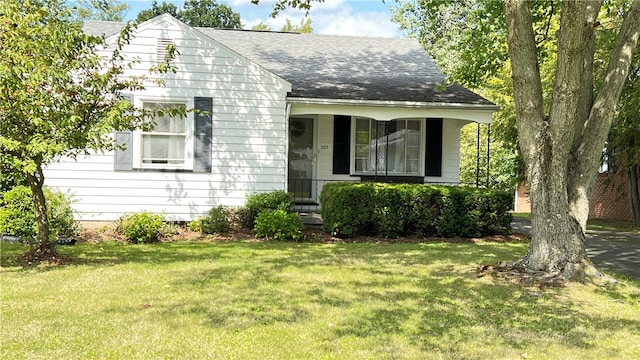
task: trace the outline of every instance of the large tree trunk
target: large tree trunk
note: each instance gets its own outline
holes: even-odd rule
[[[33,195],[34,213],[38,231],[35,242],[30,248],[24,256],[26,260],[30,262],[55,261],[59,258],[55,248],[56,241],[51,237],[48,214],[45,196],[43,191],[44,177],[42,167],[38,166],[36,173],[28,176],[29,185]]]
[[[624,21],[597,97],[592,101],[594,32],[596,18],[601,2],[563,1],[558,38],[557,70],[549,116],[543,114],[543,102],[536,45],[528,2],[523,0],[504,0],[505,16],[507,23],[507,39],[512,67],[515,104],[519,143],[526,166],[526,174],[530,184],[532,212],[532,237],[527,254],[519,263],[526,271],[550,274],[565,279],[578,279],[597,274],[585,250],[585,231],[590,196],[596,174],[601,152],[612,121],[615,107],[627,75],[640,30],[640,1],[633,3]]]

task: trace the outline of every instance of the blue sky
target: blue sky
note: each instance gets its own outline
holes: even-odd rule
[[[379,0],[325,0],[325,3],[314,3],[309,15],[313,21],[314,32],[320,34],[332,34],[361,36],[394,37],[400,36],[397,25],[390,20],[391,16],[388,5],[394,1],[387,0],[386,4]],[[225,3],[241,15],[241,20],[244,27],[249,28],[261,21],[268,24],[273,29],[280,29],[287,18],[291,19],[292,23],[297,24],[304,18],[304,12],[289,9],[282,13],[275,19],[271,19],[269,15],[273,6],[274,0],[261,0],[259,5],[253,5],[250,0],[218,0],[219,3]],[[135,18],[139,11],[151,7],[152,0],[120,0],[130,6],[127,19]],[[171,2],[179,6],[183,4],[185,0],[164,0],[167,2]],[[162,0],[157,1],[162,4]]]

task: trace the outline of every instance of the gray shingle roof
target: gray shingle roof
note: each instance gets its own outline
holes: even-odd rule
[[[445,77],[416,39],[403,38],[379,38],[273,32],[203,28],[196,28],[201,32],[291,83],[293,87],[289,97],[332,99],[398,101],[492,105],[489,101],[458,85],[449,85],[441,92],[435,88]],[[124,24],[100,21],[87,21],[83,27],[88,33],[109,35],[118,31]]]
[[[120,22],[108,21],[103,21],[92,20],[83,22],[83,31],[88,34],[96,36],[100,36],[102,35],[109,36],[114,34],[120,31],[124,27],[124,23]]]

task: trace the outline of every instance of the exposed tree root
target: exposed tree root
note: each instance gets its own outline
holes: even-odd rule
[[[39,244],[31,247],[21,256],[21,260],[25,263],[29,265],[41,264],[58,265],[65,264],[69,261],[67,258],[58,254],[55,248],[55,244],[51,243],[45,244]]]
[[[572,282],[589,283],[600,286],[616,283],[617,280],[601,272],[588,260],[577,263],[566,263],[562,270],[556,271],[544,271],[527,269],[523,258],[514,262],[508,263],[499,262],[494,265],[483,265],[478,267],[475,271],[478,277],[492,276],[504,279],[510,282],[521,284],[532,285],[542,288],[563,286],[567,283]]]

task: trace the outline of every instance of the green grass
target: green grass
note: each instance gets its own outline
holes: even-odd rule
[[[540,290],[489,277],[477,278],[473,270],[477,265],[518,258],[525,252],[525,244],[492,243],[366,244],[302,244],[237,241],[221,243],[176,242],[151,245],[83,244],[58,249],[73,259],[73,265],[24,268],[16,266],[11,259],[25,249],[20,245],[2,244],[0,304],[0,359],[208,359],[521,359],[635,359],[640,358],[640,283],[629,282],[608,288],[580,285]]]
[[[531,213],[527,212],[512,212],[513,219],[514,218],[521,218],[530,219],[531,217]]]

